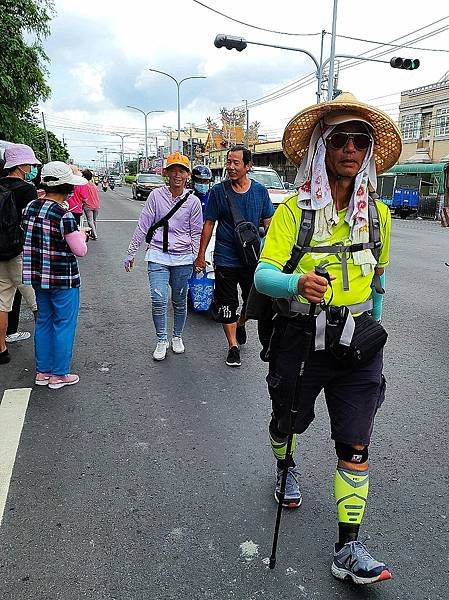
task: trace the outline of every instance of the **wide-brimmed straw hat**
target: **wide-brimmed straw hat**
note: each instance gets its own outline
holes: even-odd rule
[[[343,92],[334,100],[313,105],[301,111],[289,121],[284,132],[282,143],[284,153],[294,165],[299,166],[307,150],[314,128],[321,119],[326,126],[326,121],[336,121],[335,117],[347,115],[367,122],[372,126],[374,137],[374,155],[377,173],[381,173],[389,169],[398,161],[402,148],[401,134],[398,128],[389,116],[376,108],[358,101],[350,92]]]

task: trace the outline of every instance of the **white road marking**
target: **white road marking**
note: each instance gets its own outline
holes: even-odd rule
[[[109,222],[136,222],[139,220],[137,219],[97,219],[97,222],[104,222],[102,223]]]
[[[22,388],[5,390],[2,401],[0,405],[0,526],[1,526],[4,510],[6,503],[10,482],[24,421],[29,399],[32,389],[30,388]]]

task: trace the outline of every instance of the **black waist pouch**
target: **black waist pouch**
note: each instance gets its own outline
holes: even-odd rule
[[[237,251],[242,262],[245,266],[254,267],[256,266],[259,258],[260,250],[260,240],[259,231],[252,222],[242,221],[235,226],[234,235],[235,243]]]
[[[354,318],[355,327],[350,346],[343,346],[330,340],[326,337],[326,350],[328,351],[345,366],[350,367],[356,367],[370,361],[385,345],[387,341],[388,335],[386,331],[380,323],[375,321],[368,313],[364,313]]]

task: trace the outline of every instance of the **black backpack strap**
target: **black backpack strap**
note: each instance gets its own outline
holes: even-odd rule
[[[370,241],[374,243],[374,247],[372,250],[373,255],[378,263],[381,250],[380,221],[375,200],[369,195],[368,202],[369,237]],[[379,274],[375,272],[373,279],[373,286],[377,293],[383,294],[385,291],[382,286]]]
[[[371,196],[369,196],[368,203],[368,210],[369,232],[369,238],[371,242],[374,242],[374,247],[372,251],[375,258],[378,262],[379,259],[381,248],[380,223],[377,209],[375,201]]]
[[[229,206],[234,223],[236,227],[238,224],[246,221],[235,202],[230,199],[227,192],[232,187],[229,181],[222,182],[222,187],[225,198]]]
[[[313,235],[315,220],[315,211],[307,209],[302,209],[301,216],[301,221],[296,244],[293,246],[290,258],[285,265],[283,269],[283,273],[293,273],[301,260],[310,244]]]
[[[181,207],[185,203],[192,192],[190,189],[176,204],[167,214],[154,224],[150,228],[147,233],[146,238],[146,242],[149,244],[155,232],[158,228],[163,227],[163,252],[168,252],[168,232],[169,228],[168,224],[169,220]]]

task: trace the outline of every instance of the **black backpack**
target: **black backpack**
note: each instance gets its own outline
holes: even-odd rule
[[[237,251],[242,262],[245,266],[255,268],[259,259],[261,245],[260,240],[259,229],[251,222],[245,220],[238,207],[228,196],[227,191],[230,187],[230,182],[222,182],[223,191],[231,212],[234,223],[234,238]]]
[[[0,185],[0,261],[7,261],[19,255],[23,251],[24,234],[21,226],[19,217],[14,199],[13,191],[6,186]]]

